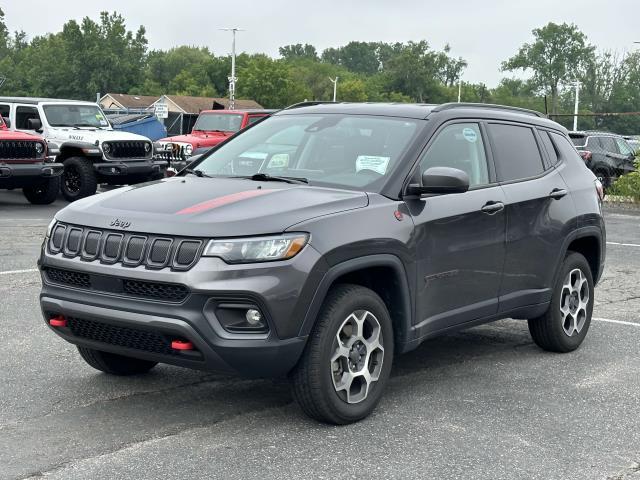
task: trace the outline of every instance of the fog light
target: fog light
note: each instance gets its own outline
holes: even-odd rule
[[[257,326],[261,324],[262,320],[262,315],[259,310],[253,309],[249,309],[246,313],[246,319],[248,324],[252,326]]]

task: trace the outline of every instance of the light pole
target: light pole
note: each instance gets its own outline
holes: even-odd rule
[[[235,110],[235,88],[237,79],[236,74],[235,68],[236,54],[236,32],[245,30],[237,27],[231,28],[223,28],[219,30],[226,31],[232,31],[232,57],[231,74],[228,78],[229,82],[229,110]]]
[[[458,88],[458,103],[461,103],[462,84],[462,81],[460,78]]]
[[[333,84],[333,102],[336,102],[337,90],[337,83],[339,78],[337,75],[333,80],[330,76],[329,78],[330,80]]]
[[[573,131],[577,131],[578,122],[579,102],[579,93],[580,83],[576,80],[575,87],[575,101],[574,114]]]

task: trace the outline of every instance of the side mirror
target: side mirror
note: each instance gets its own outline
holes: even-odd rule
[[[9,118],[7,117],[3,117],[4,122],[7,127],[7,128],[11,128],[11,122]]]
[[[28,128],[29,130],[33,130],[37,132],[41,132],[42,130],[42,123],[40,119],[30,118],[27,121]]]
[[[426,170],[422,175],[422,185],[410,184],[406,192],[410,195],[414,195],[419,196],[425,194],[444,194],[463,193],[469,190],[470,182],[468,174],[461,170],[448,167],[433,167]]]

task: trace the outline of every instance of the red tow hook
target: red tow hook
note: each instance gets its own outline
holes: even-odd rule
[[[67,321],[65,317],[61,315],[59,315],[50,319],[49,322],[50,326],[55,327],[66,327],[67,325]]]
[[[188,341],[180,340],[173,340],[171,343],[171,348],[175,350],[179,350],[183,351],[190,350],[194,350],[194,347],[192,343]]]

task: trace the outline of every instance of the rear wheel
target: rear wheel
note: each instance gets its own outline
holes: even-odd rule
[[[146,373],[158,364],[156,362],[138,359],[100,351],[83,347],[77,347],[80,354],[87,364],[96,369],[109,374],[123,376],[133,375]]]
[[[90,160],[83,157],[70,157],[63,162],[64,166],[64,171],[62,177],[61,191],[65,199],[70,202],[95,194],[97,190],[97,175]]]
[[[613,182],[613,180],[609,171],[609,170],[603,167],[598,167],[593,172],[597,178],[602,184],[604,189],[606,190],[610,188]]]
[[[60,189],[61,182],[60,177],[53,177],[40,184],[23,188],[23,194],[30,203],[37,205],[45,205],[53,203],[57,199]]]
[[[385,304],[374,291],[360,286],[343,284],[334,287],[328,295],[301,359],[291,375],[293,395],[306,414],[319,421],[336,424],[347,424],[363,419],[371,413],[379,401],[390,374],[394,347],[392,323]]]
[[[531,335],[535,343],[542,348],[549,351],[563,353],[575,350],[580,346],[587,334],[591,321],[594,299],[594,286],[592,274],[590,267],[584,256],[575,252],[571,252],[566,256],[559,276],[554,289],[550,306],[547,312],[539,318],[529,320],[528,324]]]

